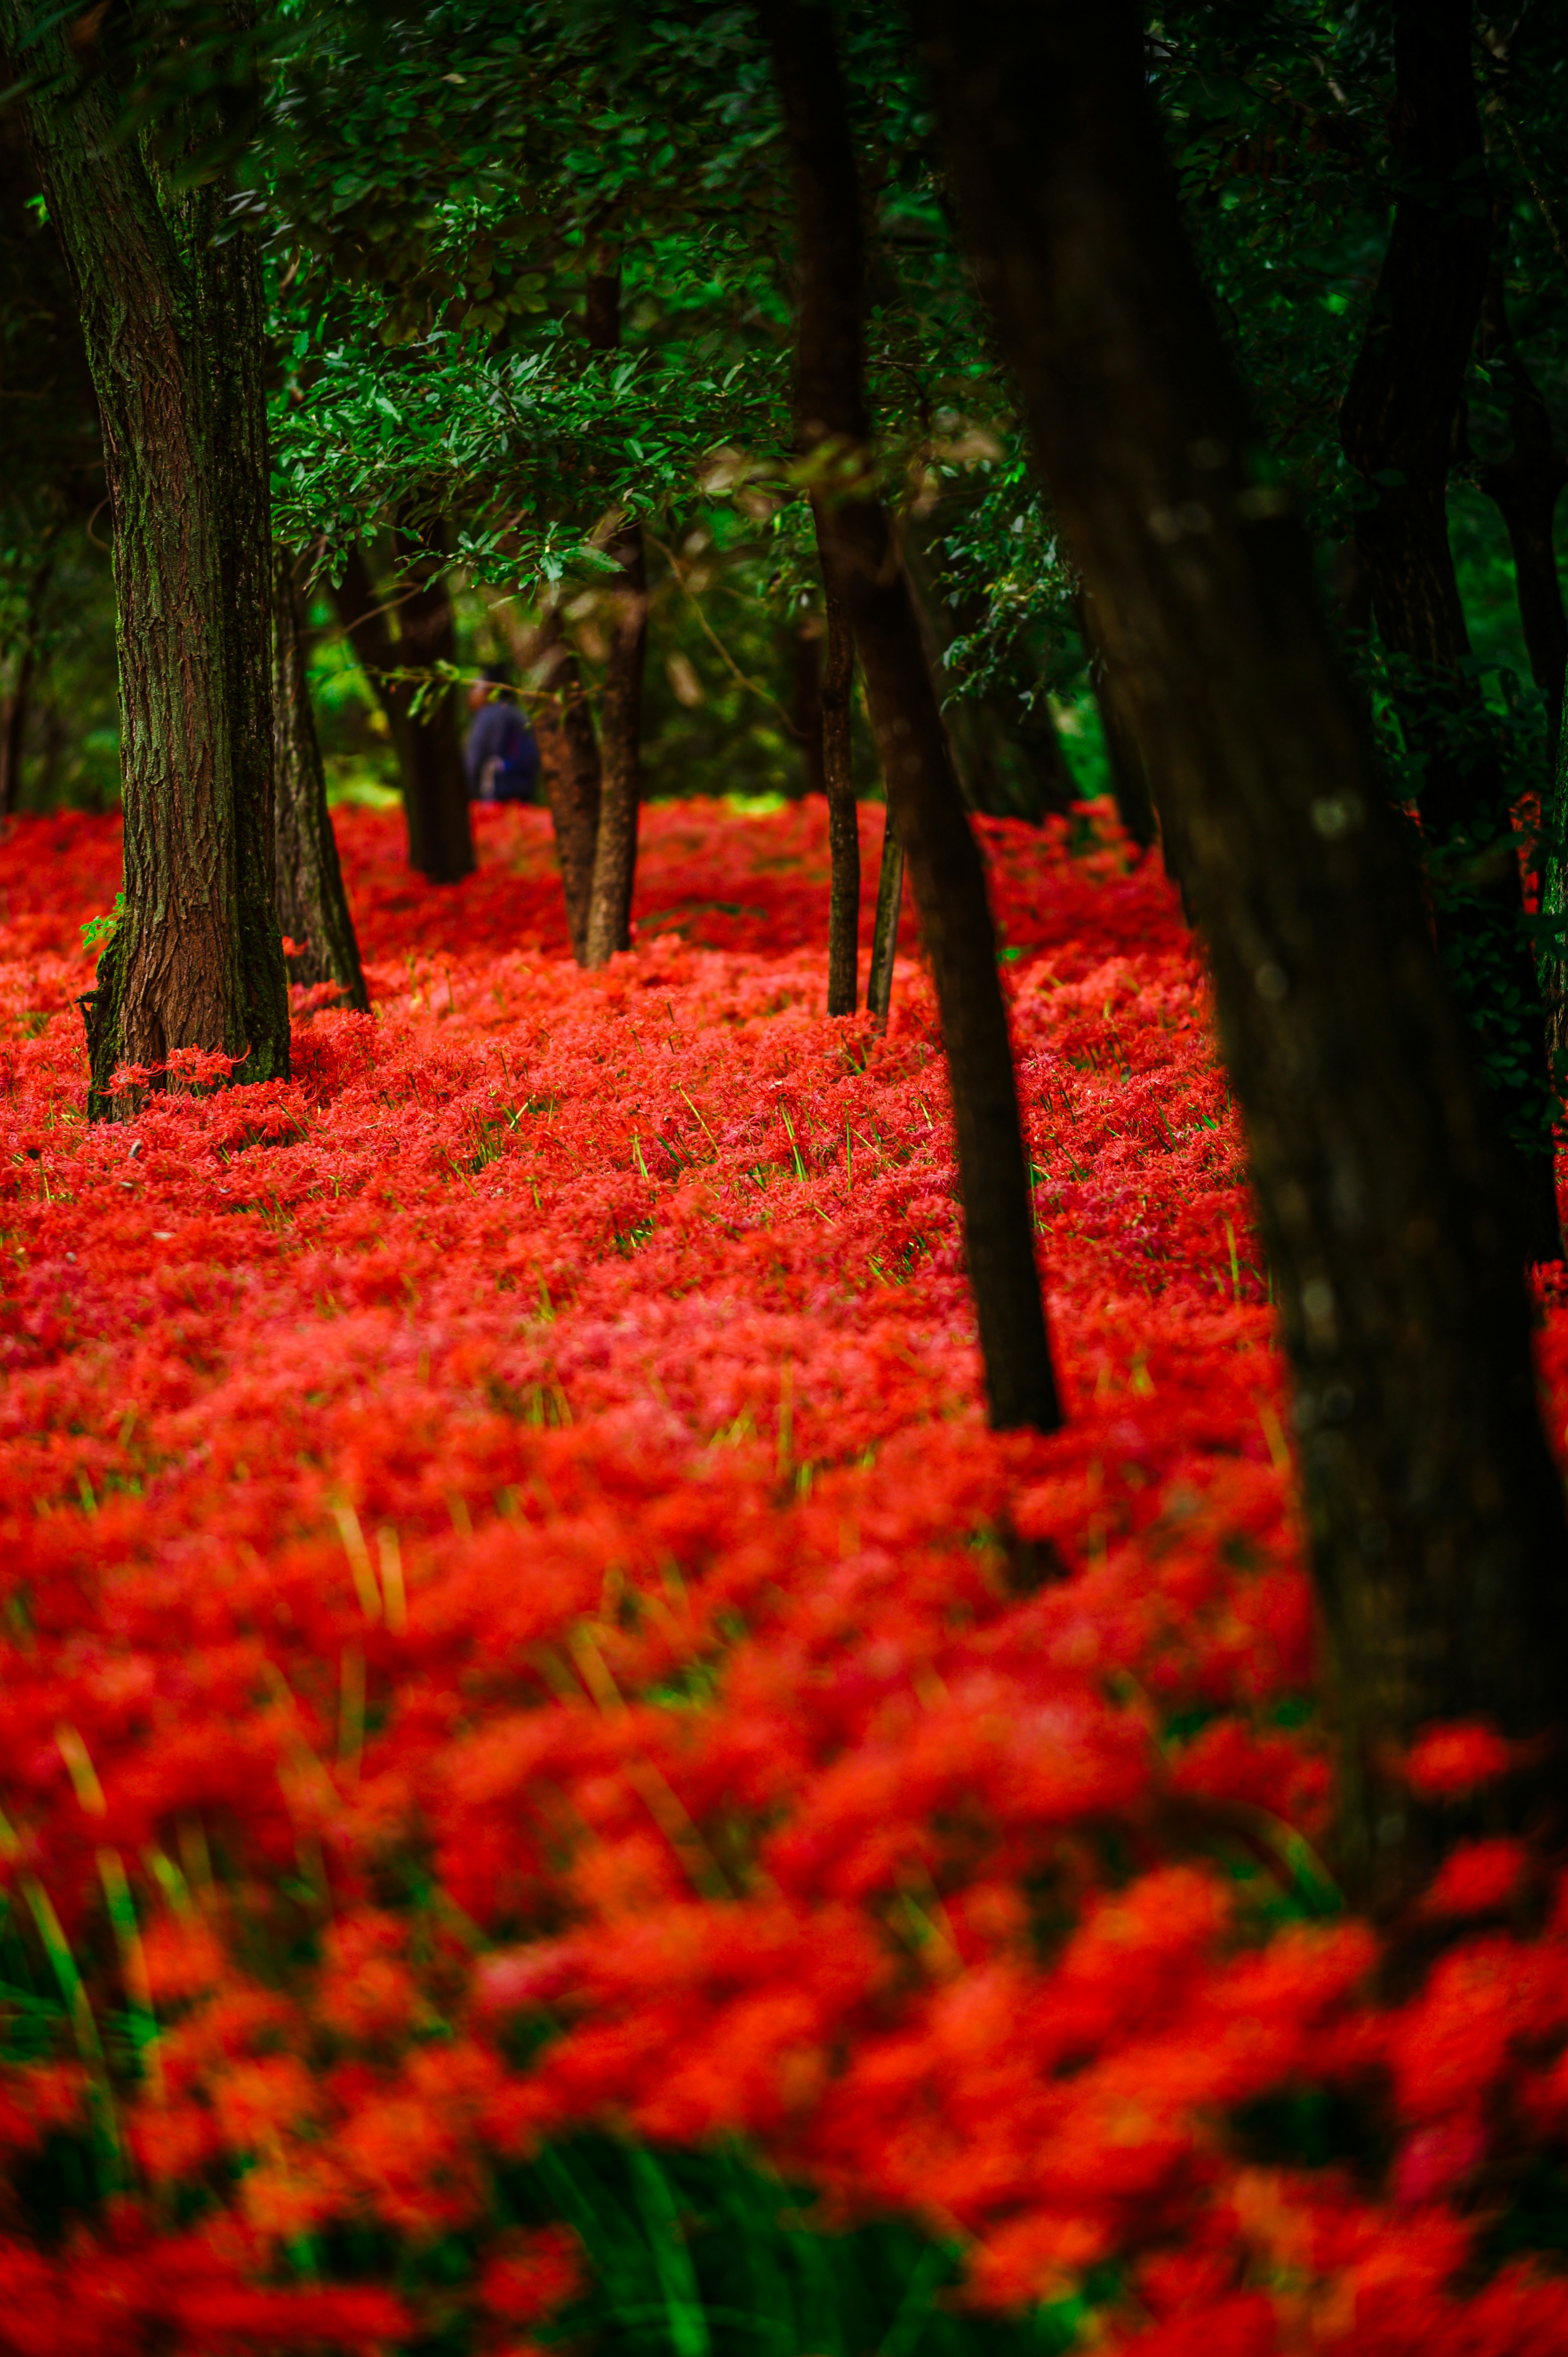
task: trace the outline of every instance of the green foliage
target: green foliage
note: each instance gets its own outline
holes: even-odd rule
[[[789,2189],[737,2151],[668,2152],[596,2139],[548,2151],[508,2188],[522,2219],[562,2222],[574,2229],[589,2265],[589,2288],[550,2329],[550,2341],[568,2344],[590,2335],[601,2346],[663,2357],[858,2357],[870,2349],[893,2357],[1052,2357],[1072,2347],[1090,2312],[1088,2301],[1074,2298],[1009,2319],[965,2313],[950,2298],[960,2274],[959,2255],[902,2221],[882,2221],[836,2232],[815,2211],[810,2194]]]

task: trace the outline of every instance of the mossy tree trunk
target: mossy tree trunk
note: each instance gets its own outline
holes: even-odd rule
[[[1247,1127],[1257,1200],[1294,1381],[1300,1465],[1339,1760],[1339,1865],[1355,1894],[1382,1913],[1410,1903],[1456,1824],[1417,1807],[1399,1771],[1402,1751],[1425,1724],[1482,1716],[1530,1744],[1498,1821],[1561,1823],[1568,1738],[1568,1519],[1537,1406],[1528,1304],[1486,1101],[1442,977],[1408,830],[1382,791],[1361,697],[1338,667],[1303,532],[1283,493],[1250,464],[1253,427],[1188,248],[1145,77],[1140,16],[1129,0],[917,0],[929,81],[973,268],[1019,382],[1036,456],[1164,797],[1180,823],[1187,876],[1208,952],[1224,1051]]]
[[[300,947],[290,966],[292,979],[306,985],[337,983],[346,1004],[362,1010],[368,1006],[368,996],[327,796],[321,752],[309,695],[294,558],[280,547],[274,558],[274,673],[275,870],[276,900],[282,931]]]
[[[796,414],[798,445],[811,473],[831,574],[844,599],[865,673],[889,807],[908,867],[935,984],[953,1104],[967,1254],[993,1426],[1052,1430],[1062,1421],[1036,1262],[1032,1201],[984,873],[960,790],[908,582],[875,487],[864,391],[864,268],[860,193],[844,91],[827,9],[798,0],[760,0],[759,15],[773,57],[795,192],[798,298]]]
[[[0,0],[0,31],[12,56],[37,72],[49,93],[24,101],[34,160],[72,281],[100,409],[114,539],[124,823],[124,912],[85,1003],[91,1070],[88,1109],[95,1117],[134,1109],[134,1094],[111,1097],[106,1084],[122,1060],[154,1068],[179,1047],[216,1049],[244,1059],[238,1078],[261,1082],[289,1070],[288,1000],[273,883],[270,549],[259,254],[250,238],[232,234],[224,186],[208,178],[177,194],[156,183],[138,145],[122,135],[113,88],[68,16],[35,0]]]

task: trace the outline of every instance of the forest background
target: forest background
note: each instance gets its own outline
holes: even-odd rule
[[[591,533],[623,499],[649,521],[650,646],[641,749],[647,793],[799,794],[814,780],[809,748],[822,626],[820,585],[800,501],[779,498],[779,458],[788,448],[790,305],[766,74],[746,11],[575,29],[467,7],[395,20],[298,6],[266,26],[274,83],[263,132],[242,161],[269,267],[273,445],[281,533],[310,554],[311,685],[334,798],[376,800],[400,784],[392,728],[339,625],[329,586],[360,540],[385,579],[390,520],[452,554],[453,660],[465,673],[512,655],[512,633],[549,582],[590,681],[604,662]],[[874,389],[967,786],[976,808],[1034,817],[1112,782],[1072,580],[1028,469],[1015,401],[972,302],[931,165],[929,127],[897,39],[870,18],[847,45],[874,209]],[[1337,406],[1364,334],[1398,178],[1391,153],[1391,22],[1365,6],[1166,11],[1151,27],[1150,66],[1208,282],[1259,410],[1260,433],[1304,499],[1330,576],[1364,490],[1339,446]],[[8,468],[0,499],[0,675],[9,808],[111,807],[119,781],[113,599],[95,410],[59,259],[12,113],[4,117],[3,386]],[[1552,171],[1558,73],[1540,8],[1495,27],[1486,136],[1498,205],[1501,325],[1474,349],[1449,486],[1449,524],[1477,676],[1527,778],[1541,774],[1554,683],[1532,675],[1504,517],[1485,479],[1513,447],[1514,364],[1527,371],[1563,440],[1564,358]],[[627,270],[619,352],[607,369],[588,363],[581,327],[584,242],[612,217]],[[856,791],[880,792],[870,737],[857,698]],[[644,114],[647,90],[668,95],[680,132]]]

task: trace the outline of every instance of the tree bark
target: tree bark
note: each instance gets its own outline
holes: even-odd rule
[[[1177,866],[1165,831],[1157,823],[1154,793],[1145,763],[1128,716],[1125,701],[1112,675],[1094,620],[1090,600],[1081,593],[1077,602],[1079,627],[1084,642],[1090,685],[1101,727],[1113,797],[1121,822],[1130,837],[1145,850],[1159,837],[1162,842],[1166,875],[1179,885]]]
[[[273,888],[270,680],[270,549],[259,256],[248,236],[212,241],[229,223],[226,188],[209,178],[179,191],[156,188],[136,144],[122,137],[112,84],[66,18],[28,0],[0,0],[0,34],[14,56],[25,46],[49,94],[25,101],[29,145],[75,290],[101,415],[114,535],[124,810],[124,913],[84,1003],[91,1061],[90,1115],[134,1113],[135,1095],[111,1096],[109,1076],[122,1060],[156,1068],[177,1047],[217,1049],[243,1059],[238,1078],[258,1082],[289,1071],[288,998]]]
[[[415,684],[389,676],[400,669],[419,670],[456,657],[454,618],[438,554],[419,550],[401,536],[396,550],[404,577],[383,597],[360,546],[348,551],[342,582],[331,590],[338,619],[388,721],[403,794],[409,864],[433,882],[453,882],[472,872],[476,865],[460,739],[450,688],[436,688],[414,715]]]
[[[908,866],[933,974],[951,1086],[967,1250],[993,1426],[1055,1429],[1061,1418],[1035,1256],[1031,1198],[984,871],[964,810],[905,575],[874,484],[864,392],[863,250],[858,183],[845,99],[827,10],[799,0],[760,0],[779,91],[795,191],[799,299],[796,402],[798,443],[815,482],[831,572],[845,602],[862,662],[890,808]]]
[[[538,627],[511,631],[514,660],[532,679],[529,715],[540,748],[542,778],[552,816],[573,953],[579,965],[586,964],[587,928],[601,797],[600,752],[580,666],[563,636],[559,613],[552,608]]]
[[[613,536],[607,552],[620,569],[622,586],[610,592],[609,646],[600,703],[599,749],[601,789],[586,936],[585,965],[596,968],[630,944],[629,922],[638,847],[641,782],[640,747],[648,605],[641,526],[633,522]]]
[[[1510,542],[1521,627],[1533,680],[1547,705],[1549,776],[1555,774],[1568,665],[1568,624],[1555,558],[1554,517],[1568,474],[1568,461],[1557,448],[1549,411],[1511,335],[1500,271],[1492,271],[1484,300],[1478,342],[1482,358],[1505,370],[1509,380],[1512,446],[1505,458],[1477,462],[1475,480],[1501,513]]]
[[[640,750],[648,605],[642,525],[633,522],[623,524],[609,541],[606,553],[618,568],[621,582],[609,595],[609,647],[600,705],[599,748],[601,788],[585,963],[596,968],[629,945],[629,921],[635,878],[641,788]],[[586,295],[586,325],[590,346],[600,352],[615,350],[620,341],[619,269],[599,269],[589,277]]]
[[[855,1013],[858,1001],[858,941],[860,890],[860,853],[857,806],[853,780],[851,735],[854,642],[843,598],[830,573],[823,519],[816,513],[819,553],[822,563],[826,630],[826,659],[822,670],[820,694],[820,737],[823,791],[827,800],[831,868],[827,1011],[831,1017]]]
[[[303,953],[292,961],[292,979],[307,986],[335,982],[348,1005],[363,1011],[369,1000],[326,793],[326,780],[308,688],[294,561],[287,551],[276,548],[274,562],[274,663],[273,687],[274,751],[275,890],[282,931],[302,946]]]
[[[1568,1060],[1568,966],[1562,930],[1568,918],[1568,780],[1562,764],[1564,684],[1568,671],[1568,628],[1555,556],[1554,515],[1568,472],[1568,463],[1557,448],[1549,413],[1510,333],[1500,267],[1494,262],[1483,306],[1478,346],[1482,358],[1505,370],[1509,380],[1512,446],[1505,458],[1477,463],[1476,481],[1502,514],[1513,557],[1517,601],[1532,677],[1546,704],[1548,734],[1547,785],[1541,798],[1541,840],[1537,867],[1538,908],[1559,930],[1541,943],[1537,956],[1549,1052],[1560,1067]]]
[[[1511,1163],[1520,1248],[1527,1260],[1561,1258],[1552,1138],[1552,1114],[1541,995],[1525,925],[1518,851],[1494,729],[1468,664],[1469,639],[1447,533],[1446,492],[1463,383],[1486,289],[1493,230],[1471,65],[1471,0],[1397,0],[1394,15],[1396,83],[1394,145],[1404,180],[1364,340],[1341,407],[1341,440],[1368,492],[1355,534],[1380,640],[1401,663],[1392,683],[1404,738],[1423,772],[1419,806],[1443,963],[1477,1039],[1502,1149]]]
[[[1568,1522],[1536,1403],[1529,1310],[1480,1088],[1442,979],[1406,826],[1383,792],[1360,701],[1337,663],[1302,531],[1283,491],[1248,460],[1254,431],[1188,249],[1145,78],[1139,20],[1131,0],[917,0],[928,74],[974,270],[1020,383],[1036,456],[1155,771],[1181,823],[1230,1071],[1247,1127],[1257,1200],[1294,1386],[1299,1458],[1338,1745],[1339,1861],[1354,1893],[1380,1910],[1398,1910],[1418,1888],[1449,1834],[1414,1803],[1398,1770],[1402,1748],[1427,1723],[1480,1716],[1543,1747],[1508,1791],[1517,1823],[1560,1807],[1568,1695]]]
[[[476,862],[456,692],[451,684],[435,683],[424,687],[405,683],[398,691],[405,699],[405,727],[413,795],[420,813],[421,871],[434,883],[453,883],[474,872]],[[433,672],[438,664],[455,664],[456,652],[455,616],[446,573],[445,547],[424,547],[400,531],[395,541],[400,568],[398,651],[401,664],[413,671]]]
[[[823,649],[822,633],[814,617],[801,617],[790,631],[792,667],[791,725],[801,748],[806,793],[827,795],[824,761],[822,695]]]
[[[10,693],[0,706],[0,823],[14,813],[22,781],[22,768],[40,633],[42,608],[54,564],[54,535],[51,530],[29,582],[16,672]]]
[[[882,1031],[888,1024],[904,879],[904,851],[890,802],[886,811],[881,856],[866,1006]]]

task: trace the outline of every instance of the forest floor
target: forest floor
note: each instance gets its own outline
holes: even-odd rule
[[[1551,2169],[1568,2108],[1566,1910],[1519,1916],[1530,1863],[1504,1843],[1464,1852],[1433,1907],[1477,1926],[1414,1997],[1372,2001],[1370,1933],[1345,1916],[1319,1854],[1328,1792],[1268,1282],[1198,964],[1155,860],[1136,861],[1098,806],[1042,830],[984,821],[1067,1430],[1049,1439],[985,1431],[933,1002],[907,925],[889,1028],[825,1018],[825,815],[811,802],[759,816],[690,802],[646,812],[633,952],[593,977],[571,965],[543,813],[480,812],[478,876],[444,889],[409,877],[395,815],[341,809],[336,819],[374,1006],[360,1017],[298,991],[291,1082],[155,1098],[134,1124],[85,1125],[81,922],[108,909],[120,876],[116,823],[75,816],[16,823],[0,846],[0,1867],[12,1897],[0,1938],[0,2144],[17,2157],[0,2255],[47,2337],[1,2345],[112,2352],[126,2309],[193,2352],[216,2327],[272,2341],[520,2349],[551,2307],[577,2320],[607,2299],[606,2202],[542,2196],[539,2160],[589,2130],[641,2155],[744,2151],[827,2193],[827,2223],[897,2215],[963,2258],[971,2297],[1065,2349],[1080,2327],[1167,2356],[1314,2348],[1547,2351],[1568,2338],[1563,2284],[1514,2259],[1559,2230],[1497,2235],[1513,2188]],[[638,2229],[666,2324],[678,2294],[708,2319],[644,2341],[693,2357],[725,2339],[700,2250],[671,2291],[667,2224]],[[83,2221],[111,2308],[82,2310],[57,2239],[62,2214]],[[1568,1321],[1542,1293],[1541,1351],[1557,1438],[1568,1399]],[[938,2270],[888,2348],[957,2330]],[[862,812],[867,944],[881,815]],[[80,2153],[43,2207],[39,2151]]]

